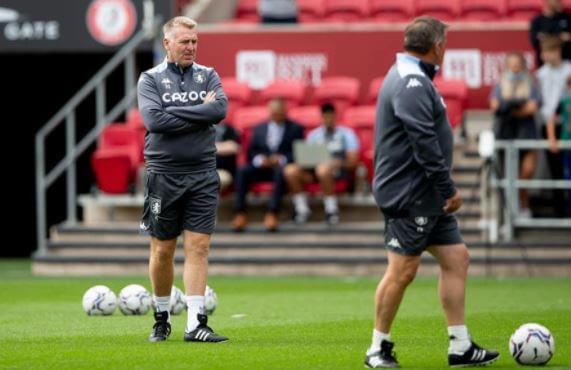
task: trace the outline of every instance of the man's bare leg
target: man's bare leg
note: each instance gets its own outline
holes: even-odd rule
[[[157,311],[169,311],[168,302],[170,301],[166,301],[166,307],[164,301],[166,297],[170,298],[174,275],[174,255],[176,247],[176,239],[166,240],[162,240],[152,237],[151,240],[151,249],[149,265],[149,273],[153,291]]]
[[[194,330],[199,324],[197,317],[198,314],[204,314],[204,296],[207,283],[208,269],[208,259],[211,237],[209,234],[198,233],[184,230],[184,246],[185,258],[183,276],[185,288],[185,293],[187,297],[188,315],[187,332]]]
[[[465,295],[467,275],[469,264],[469,253],[465,244],[453,244],[455,245],[437,246],[428,247],[428,252],[434,256],[440,265],[439,290],[439,294],[442,306],[444,310],[448,326],[448,334],[451,339],[450,342],[449,353],[463,354],[470,348],[471,342],[465,322]]]
[[[415,278],[420,262],[420,256],[406,256],[390,251],[388,253],[388,265],[385,273],[377,288],[375,296],[375,329],[382,333],[389,334],[393,322],[407,287]]]

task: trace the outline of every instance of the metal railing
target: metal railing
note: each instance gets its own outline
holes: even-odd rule
[[[536,150],[544,150],[549,148],[549,142],[545,140],[503,140],[495,142],[495,157],[488,162],[485,176],[489,179],[489,187],[493,190],[499,190],[501,193],[503,220],[500,230],[502,230],[504,238],[509,241],[513,240],[515,228],[571,228],[571,218],[538,218],[520,217],[519,189],[562,189],[571,190],[571,180],[559,180],[545,179],[523,180],[519,179],[520,153],[521,149]],[[571,150],[571,141],[559,141],[558,145],[561,150]],[[500,152],[503,152],[503,165],[500,172],[498,160]],[[492,203],[501,201],[496,198]],[[496,238],[492,235],[491,240]]]
[[[133,106],[136,96],[136,80],[135,53],[137,48],[141,43],[154,37],[158,29],[161,19],[154,16],[152,1],[145,0],[143,27],[73,96],[38,132],[35,137],[36,171],[36,206],[37,228],[37,252],[41,254],[46,252],[48,234],[47,225],[47,209],[46,194],[51,185],[65,172],[66,176],[67,197],[66,202],[66,223],[77,223],[76,161],[97,139],[106,125],[115,120]],[[45,156],[46,152],[45,144],[47,136],[62,124],[65,121],[66,143],[66,155],[52,169],[46,172]],[[76,112],[79,105],[92,93],[95,93],[95,126],[77,143],[76,138]],[[107,111],[106,100],[106,79],[124,62],[124,96],[111,110]]]

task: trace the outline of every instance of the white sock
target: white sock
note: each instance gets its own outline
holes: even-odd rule
[[[187,313],[188,317],[187,322],[186,331],[189,332],[193,331],[199,324],[197,316],[199,314],[204,314],[205,310],[204,311],[205,296],[187,296],[186,300],[188,311]]]
[[[456,354],[461,355],[465,353],[469,349],[471,345],[471,340],[466,325],[459,325],[455,326],[448,326],[448,334],[450,338],[449,354]]]
[[[310,210],[308,204],[307,197],[305,193],[300,193],[293,195],[292,198],[296,212],[300,214],[309,214]]]
[[[156,310],[158,312],[168,312],[168,317],[169,317],[168,321],[170,322],[170,296],[166,296],[160,297],[153,295],[153,300],[155,304]]]
[[[338,210],[337,197],[333,195],[331,196],[324,196],[323,200],[324,204],[325,212],[328,213],[338,213]]]
[[[390,333],[383,333],[375,329],[373,329],[372,343],[370,347],[367,352],[367,355],[374,353],[379,351],[381,343],[384,340],[390,341]]]

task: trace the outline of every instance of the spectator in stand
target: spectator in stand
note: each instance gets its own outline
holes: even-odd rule
[[[547,135],[550,145],[549,151],[554,154],[562,153],[557,144],[557,138],[567,141],[571,140],[571,76],[569,76],[566,81],[567,85],[565,94],[559,103],[555,112],[550,119],[546,127],[547,131]],[[563,166],[565,180],[571,180],[571,152],[568,150],[563,152],[564,162],[564,168]],[[571,191],[567,191],[567,216],[571,216]],[[557,134],[559,130],[560,135]]]
[[[333,225],[339,223],[339,214],[337,198],[334,192],[335,183],[336,179],[348,179],[357,166],[359,158],[359,142],[357,136],[351,128],[343,126],[337,124],[335,108],[332,104],[326,103],[321,108],[323,125],[311,131],[306,140],[308,143],[326,144],[332,159],[328,162],[319,164],[313,171],[304,170],[296,164],[289,166],[284,173],[285,178],[292,196],[295,212],[294,220],[298,223],[305,223],[311,214],[306,195],[303,191],[303,185],[317,180],[322,188],[325,214],[327,223]]]
[[[270,121],[254,127],[250,145],[248,151],[248,164],[238,170],[236,181],[236,202],[235,207],[236,215],[233,221],[233,230],[242,232],[247,225],[246,206],[246,197],[251,183],[257,181],[272,181],[274,186],[272,197],[264,221],[264,225],[268,231],[276,231],[278,227],[278,216],[283,196],[286,190],[283,173],[293,161],[293,141],[303,139],[303,127],[288,119],[287,114],[286,103],[281,99],[273,99],[268,104]]]
[[[226,123],[222,123],[215,126],[216,130],[216,141],[215,143],[217,152],[216,159],[216,165],[221,185],[221,192],[227,189],[231,186],[236,175],[237,155],[240,149],[239,141],[239,137],[236,131],[233,127]]]
[[[258,9],[262,23],[267,24],[290,24],[298,22],[298,13],[297,0],[259,0]]]
[[[542,65],[540,45],[541,40],[548,36],[557,36],[564,42],[563,47],[563,59],[567,60],[571,60],[571,15],[562,11],[561,0],[545,0],[545,4],[543,13],[537,16],[531,21],[530,28],[530,40],[536,54],[536,63],[538,67]]]
[[[552,143],[561,137],[561,126],[547,126],[555,112],[560,101],[565,92],[567,79],[571,74],[571,62],[562,59],[561,52],[562,52],[560,39],[555,36],[546,36],[541,42],[541,57],[544,63],[542,67],[537,71],[537,77],[541,91],[542,103],[540,114],[543,138],[549,139]],[[547,150],[546,155],[552,179],[563,179],[563,157],[560,151]],[[552,204],[555,217],[564,217],[566,210],[564,198],[564,191],[560,189],[552,189]]]
[[[496,117],[494,124],[494,131],[497,139],[501,140],[534,139],[538,138],[535,120],[541,101],[538,87],[531,74],[527,71],[525,58],[521,52],[510,52],[506,57],[506,70],[502,75],[500,83],[493,88],[490,99],[490,106]],[[532,150],[521,150],[520,155],[521,164],[520,179],[529,179],[533,177],[537,161],[537,152]],[[520,201],[521,217],[531,217],[528,194],[527,189],[520,189],[519,195]]]

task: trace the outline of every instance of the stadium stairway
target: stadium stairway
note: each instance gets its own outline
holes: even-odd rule
[[[212,241],[210,263],[210,272],[214,275],[363,275],[380,276],[386,266],[386,254],[383,248],[383,222],[371,196],[345,196],[340,199],[342,222],[335,227],[328,227],[323,222],[320,200],[314,198],[312,222],[304,225],[297,225],[287,220],[290,210],[286,208],[283,213],[284,221],[277,233],[267,233],[258,221],[262,219],[265,199],[253,198],[250,214],[251,225],[244,233],[233,233],[230,228],[233,200],[231,196],[222,199],[219,214],[219,225]],[[125,275],[146,274],[148,270],[148,237],[138,234],[138,219],[143,199],[127,197],[122,206],[109,207],[102,198],[84,198],[84,223],[75,225],[55,225],[51,230],[47,253],[33,256],[33,272],[39,275],[75,276],[88,275]],[[543,231],[531,230],[519,234],[516,242],[491,244],[485,242],[480,227],[479,171],[480,161],[472,146],[457,145],[453,175],[464,199],[464,205],[458,216],[461,229],[472,256],[471,275],[513,276],[518,275],[571,276],[571,239],[569,231]],[[433,275],[439,271],[434,259],[426,253],[420,274]],[[180,274],[182,269],[183,253],[180,239],[175,262],[176,271]]]

